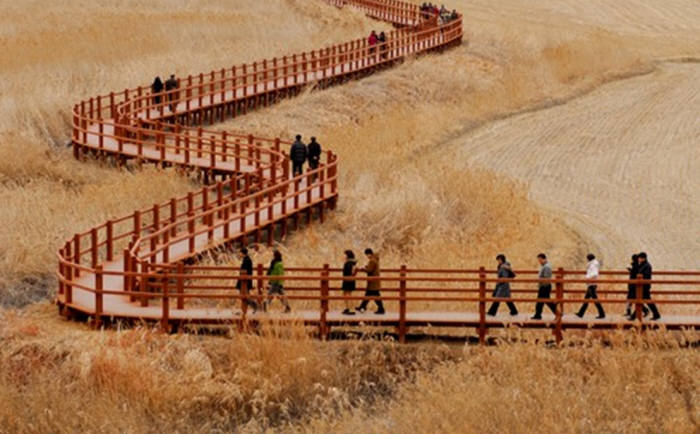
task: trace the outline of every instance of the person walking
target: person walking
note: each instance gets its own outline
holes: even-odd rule
[[[387,38],[385,32],[381,31],[377,39],[379,45],[379,49],[381,56],[382,59],[386,59],[387,57],[388,48],[387,43]]]
[[[320,164],[320,159],[322,152],[321,145],[317,142],[315,137],[311,137],[310,142],[307,147],[308,160],[309,168],[313,170],[318,168]]]
[[[177,105],[176,101],[179,97],[177,90],[179,83],[174,74],[171,74],[170,78],[165,82],[165,89],[167,96],[168,102],[170,103],[169,106],[171,112],[174,112]]]
[[[376,46],[378,42],[378,37],[375,31],[373,30],[372,30],[370,35],[368,38],[369,52],[370,56],[374,54],[376,50]]]
[[[279,297],[285,308],[284,312],[287,313],[291,311],[291,308],[288,301],[283,287],[283,283],[284,269],[281,253],[276,249],[273,253],[273,258],[267,271],[267,275],[276,277],[276,279],[271,279],[269,283],[269,287],[266,299],[263,304],[263,311],[267,311],[267,307],[275,297]]]
[[[161,94],[164,88],[164,84],[159,76],[157,76],[151,86],[151,93],[153,96],[152,100],[154,105],[161,104]]]
[[[496,258],[498,263],[497,276],[500,279],[514,278],[515,274],[512,269],[511,265],[506,259],[505,255],[499,254]],[[503,281],[497,283],[494,289],[492,296],[496,298],[511,298],[510,285],[509,281]],[[495,316],[501,303],[495,300],[487,313],[490,316]],[[517,315],[518,311],[515,305],[512,301],[507,301],[506,303],[510,311],[511,316]]]
[[[541,279],[552,279],[552,268],[544,253],[539,253],[537,257],[540,267],[538,278]],[[537,299],[549,299],[551,294],[552,287],[551,282],[543,282],[538,283],[538,290]],[[542,312],[545,304],[544,302],[538,301],[535,306],[535,315],[530,319],[537,320],[542,320]],[[556,304],[552,302],[545,303],[552,312],[552,313],[556,315]]]
[[[345,278],[354,277],[357,272],[357,263],[354,252],[351,250],[345,250],[345,262],[343,268],[343,277]],[[353,291],[356,289],[356,281],[352,278],[347,280],[343,280],[342,285],[342,290],[343,296],[348,297],[352,296]],[[351,306],[352,301],[346,298],[345,303],[345,308],[342,313],[345,315],[354,315],[355,313]]]
[[[652,267],[647,258],[647,254],[644,252],[640,252],[637,257],[639,266],[638,271],[638,276],[641,276],[645,280],[651,280],[652,276]],[[655,321],[661,318],[660,314],[655,304],[651,302],[647,302],[648,309],[653,314],[651,319]],[[651,301],[651,283],[643,283],[643,292],[642,299]]]
[[[384,306],[382,300],[379,298],[381,285],[379,280],[367,280],[367,288],[365,294],[365,298],[355,310],[359,312],[365,312],[370,300],[369,297],[376,297],[374,300],[377,306],[377,310],[374,314],[384,314],[385,312]],[[361,270],[366,272],[368,277],[380,277],[379,257],[371,248],[367,248],[364,252],[368,259],[368,264]]]
[[[292,145],[290,149],[290,158],[292,162],[293,176],[297,176],[303,174],[303,165],[307,158],[307,149],[306,145],[302,141],[302,135],[296,135],[296,140]]]
[[[636,299],[636,284],[630,282],[628,285],[627,301],[626,306],[625,316],[630,317],[630,319],[634,319],[634,313],[632,310],[633,305],[635,304],[631,301]],[[636,279],[638,275],[639,266],[638,261],[638,254],[633,254],[631,258],[631,264],[627,269],[629,273],[629,279],[632,280]],[[643,313],[645,317],[648,313],[648,309],[643,305]]]
[[[243,247],[240,251],[242,258],[242,263],[241,261],[239,276],[247,276],[249,277],[253,275],[253,263],[247,248]],[[252,294],[253,284],[253,279],[241,279],[239,278],[236,284],[236,288],[242,293],[243,284],[245,281],[246,288],[246,292],[248,295]],[[246,297],[245,301],[246,305],[253,308],[253,312],[254,314],[257,310],[258,305],[255,300]]]
[[[587,259],[588,261],[586,269],[586,274],[585,278],[588,280],[593,281],[597,280],[600,270],[600,264],[593,254],[588,254]],[[597,292],[597,284],[593,283],[589,284],[584,299],[598,299]],[[596,319],[605,319],[605,312],[600,302],[595,301],[595,306],[598,312]],[[582,319],[588,307],[589,302],[584,302],[579,310],[575,315]]]

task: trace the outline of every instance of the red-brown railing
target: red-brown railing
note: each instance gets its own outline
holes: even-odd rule
[[[178,89],[153,95],[145,85],[92,98],[74,105],[72,142],[76,158],[87,152],[113,156],[119,160],[132,159],[202,171],[206,181],[221,177],[222,181],[183,196],[105,223],[73,236],[58,251],[59,304],[68,308],[90,312],[89,305],[97,306],[102,299],[95,294],[94,301],[74,300],[74,290],[93,293],[102,282],[101,270],[119,271],[124,293],[137,290],[152,268],[181,261],[221,244],[254,236],[258,241],[266,230],[270,242],[278,225],[285,234],[288,219],[316,208],[322,220],[325,206],[333,207],[337,199],[338,159],[330,150],[326,153],[318,168],[298,176],[290,176],[288,156],[282,148],[291,142],[226,131],[206,130],[197,125],[243,114],[249,110],[295,93],[311,84],[327,84],[368,73],[412,55],[444,48],[460,42],[462,37],[462,17],[438,26],[437,17],[421,17],[415,5],[391,0],[326,1],[331,4],[357,7],[373,17],[387,21],[400,28],[388,33],[387,43],[371,46],[365,38],[304,53],[260,61],[180,79]]]
[[[538,279],[534,270],[519,270],[515,279],[498,279],[493,271],[484,269],[415,269],[404,267],[382,269],[382,277],[342,278],[341,269],[325,265],[319,268],[287,268],[284,278],[285,290],[294,310],[289,315],[250,313],[250,300],[259,305],[264,300],[268,281],[279,277],[267,276],[261,264],[253,276],[241,275],[235,267],[176,264],[157,264],[146,273],[132,272],[128,276],[143,285],[138,291],[110,288],[102,283],[108,276],[124,274],[97,268],[98,287],[81,286],[99,301],[108,296],[130,296],[151,310],[134,312],[112,311],[99,302],[90,313],[97,321],[109,317],[149,319],[160,322],[163,329],[168,330],[172,324],[195,323],[219,323],[236,325],[241,328],[267,320],[300,323],[317,327],[321,337],[325,339],[333,326],[373,325],[383,327],[396,327],[398,338],[403,342],[410,327],[474,327],[481,342],[485,342],[488,329],[512,326],[551,329],[557,341],[561,341],[564,329],[613,329],[637,327],[662,327],[668,329],[700,328],[699,306],[700,302],[700,271],[657,271],[652,281],[640,279],[628,280],[625,271],[602,272],[600,278],[593,281],[584,278],[584,271],[557,269],[552,279]],[[346,299],[357,302],[364,299],[381,300],[386,304],[386,314],[346,316],[340,312]],[[570,305],[576,307],[585,302],[599,302],[606,306],[609,315],[607,320],[588,319],[581,320],[571,315]],[[487,304],[495,301],[519,303],[522,316],[513,319],[504,312],[498,317],[486,316]],[[537,301],[557,304],[555,314],[545,313],[542,320],[528,319]],[[663,318],[657,322],[643,317],[642,306],[651,302],[658,304]],[[501,281],[510,282],[512,297],[496,298],[491,295],[492,286]],[[379,297],[365,297],[361,289],[367,281],[381,281],[382,293]],[[342,280],[356,280],[359,291],[347,297],[341,293]],[[543,282],[552,284],[552,298],[537,299],[537,285]],[[583,299],[588,284],[598,284],[598,300]],[[627,302],[633,304],[635,321],[620,316]],[[643,300],[643,284],[653,283],[653,300]],[[635,298],[627,299],[629,284],[634,286]],[[235,288],[239,279],[242,283],[240,291]]]

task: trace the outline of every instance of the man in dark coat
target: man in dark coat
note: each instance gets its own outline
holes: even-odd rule
[[[500,254],[496,257],[498,264],[498,272],[497,277],[500,279],[512,278],[516,275],[512,270],[510,263],[506,261],[505,255]],[[492,296],[495,298],[511,298],[510,286],[509,281],[497,282]],[[491,306],[487,314],[490,316],[496,316],[500,303],[496,300]],[[511,300],[506,302],[512,316],[518,315],[518,311],[515,305]]]
[[[154,79],[154,81],[151,87],[151,94],[154,95],[153,98],[153,103],[156,104],[160,104],[161,100],[161,94],[164,88],[163,82],[162,81],[160,77],[159,76]]]
[[[647,261],[647,254],[644,252],[640,252],[637,257],[639,266],[638,272],[638,276],[640,276],[645,280],[650,280],[652,277],[652,268],[651,264]],[[652,314],[652,320],[657,320],[661,317],[659,312],[655,304],[648,302],[647,305]],[[643,286],[643,300],[651,300],[651,284],[646,282]]]
[[[311,137],[311,140],[307,147],[308,155],[308,161],[310,169],[316,169],[319,167],[321,154],[322,152],[321,145],[317,142],[315,137]]]
[[[171,75],[169,79],[165,83],[165,91],[168,96],[169,106],[172,113],[176,106],[175,100],[176,102],[179,98],[179,92],[177,92],[177,88],[179,87],[179,83],[175,76]]]
[[[625,316],[631,317],[629,318],[633,320],[635,316],[632,310],[633,305],[632,300],[636,300],[636,284],[630,283],[628,285],[628,289],[626,309]],[[638,256],[637,254],[633,254],[631,258],[631,265],[627,268],[629,273],[629,279],[633,280],[637,278],[639,269]],[[648,313],[648,309],[644,305],[642,310],[645,317]]]
[[[292,162],[293,176],[301,175],[303,172],[303,165],[307,158],[307,148],[305,144],[301,141],[302,137],[301,135],[297,135],[295,141],[292,145],[290,149],[290,158]]]
[[[240,252],[243,257],[240,268],[240,276],[253,276],[253,263],[248,253],[248,248],[242,247]],[[240,292],[242,289],[244,281],[247,289],[246,294],[252,294],[253,280],[247,280],[239,279],[236,285],[236,287]],[[246,299],[245,301],[247,305],[253,308],[254,312],[257,310],[257,304],[254,300]]]

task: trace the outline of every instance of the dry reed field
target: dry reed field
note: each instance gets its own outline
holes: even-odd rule
[[[150,82],[155,75],[186,74],[349,40],[384,27],[354,11],[303,0],[83,1],[0,1],[0,201],[0,432],[495,432],[699,432],[697,333],[568,333],[561,348],[544,346],[540,335],[506,330],[490,348],[425,343],[406,345],[370,340],[315,342],[301,328],[267,329],[257,336],[224,329],[220,336],[187,334],[169,336],[143,329],[94,331],[82,324],[64,322],[48,302],[55,290],[55,251],[65,238],[92,225],[197,188],[196,182],[168,170],[111,167],[103,162],[76,163],[64,145],[70,137],[70,104],[84,97]],[[651,0],[457,0],[445,5],[465,13],[465,44],[446,52],[419,58],[359,81],[302,95],[215,127],[274,136],[313,135],[341,157],[340,204],[323,225],[312,225],[290,235],[280,245],[287,266],[340,265],[342,250],[376,247],[385,266],[450,267],[492,266],[494,254],[504,251],[518,268],[535,268],[535,253],[546,250],[556,267],[583,268],[585,253],[598,252],[605,268],[623,268],[631,251],[645,249],[657,268],[700,269],[700,120],[700,6],[696,0],[655,1]],[[270,249],[259,245],[252,254],[256,263],[270,260]],[[235,256],[225,252],[204,262],[235,263]]]

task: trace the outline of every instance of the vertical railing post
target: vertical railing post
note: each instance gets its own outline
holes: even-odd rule
[[[129,275],[131,270],[130,261],[130,253],[129,248],[124,248],[123,253],[123,273],[124,271],[123,280],[123,290],[129,292],[133,291],[132,279]],[[129,296],[130,301],[134,301],[133,295]]]
[[[72,286],[73,270],[73,266],[70,262],[70,250],[67,253],[67,262],[65,268],[65,273],[66,283],[64,288],[65,292],[65,301],[66,305],[71,304],[72,302]]]
[[[102,265],[98,265],[95,270],[95,310],[94,325],[96,328],[101,326],[101,318],[103,314],[103,269]]]
[[[399,297],[400,297],[399,304],[399,328],[398,332],[399,336],[399,343],[405,343],[406,334],[407,330],[406,323],[407,292],[407,283],[406,279],[407,275],[407,268],[405,264],[401,266],[400,276]]]
[[[184,272],[185,274],[184,265],[182,262],[178,262],[177,269],[177,275],[178,273],[177,282],[177,295],[178,293],[177,302],[177,309],[181,310],[184,309]]]
[[[327,325],[327,315],[329,308],[329,278],[330,268],[328,264],[324,264],[322,274],[320,297],[320,312],[319,335],[322,340],[327,340],[329,329]]]
[[[563,340],[562,327],[562,321],[564,306],[564,269],[560,267],[557,272],[556,293],[557,304],[557,308],[555,318],[555,328],[554,332],[557,345]]]
[[[149,264],[145,259],[141,264],[140,287],[140,292],[144,294],[150,293],[149,287],[149,279],[148,275],[149,271]],[[140,295],[140,302],[142,307],[147,307],[149,302],[149,295]]]
[[[79,234],[74,235],[74,252],[73,250],[74,258],[74,262],[76,266],[74,274],[75,278],[80,277],[81,271],[80,272],[81,258],[81,238]]]
[[[263,265],[259,263],[256,270],[257,274],[257,287],[260,292],[260,293],[265,294],[266,292],[264,289],[264,282],[263,278],[264,272]],[[263,300],[264,299],[261,299],[257,300],[259,305],[262,306]],[[250,288],[252,288],[252,278],[250,281]]]
[[[479,267],[479,299],[478,303],[479,317],[479,328],[478,326],[479,343],[483,346],[486,342],[486,335],[487,331],[486,324],[486,274],[485,267]]]
[[[643,276],[637,276],[637,281],[635,285],[635,318],[641,322],[643,318],[643,284],[642,282]]]
[[[240,322],[238,327],[239,331],[243,331],[247,330],[247,315],[249,295],[249,287],[252,287],[252,280],[248,280],[253,277],[249,275],[245,270],[241,270],[239,276],[239,280],[241,284],[240,289],[241,318],[241,322]]]
[[[91,245],[90,250],[91,248],[91,267],[94,268],[96,267],[98,260],[98,236],[96,228],[92,228],[90,234],[91,240],[90,238]]]
[[[161,331],[168,333],[169,331],[169,319],[170,315],[169,294],[169,271],[166,271],[162,279],[162,306],[161,327]]]
[[[113,221],[108,219],[106,227],[106,261],[113,261]]]

